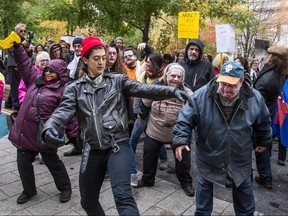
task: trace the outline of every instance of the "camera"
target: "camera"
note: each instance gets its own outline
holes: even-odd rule
[[[31,42],[34,37],[34,32],[33,31],[29,31],[28,34],[28,41],[31,45]]]

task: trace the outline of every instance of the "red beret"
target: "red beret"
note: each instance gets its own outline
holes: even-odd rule
[[[83,39],[82,44],[81,57],[83,58],[86,53],[91,49],[94,47],[98,46],[102,46],[106,51],[106,47],[105,45],[101,40],[100,38],[93,36],[89,36],[91,37],[87,37]]]

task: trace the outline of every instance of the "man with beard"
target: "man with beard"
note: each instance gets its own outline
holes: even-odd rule
[[[201,87],[208,83],[214,76],[213,68],[210,62],[208,61],[202,60],[202,56],[204,48],[204,45],[202,41],[197,39],[194,39],[190,40],[186,47],[185,52],[185,58],[183,62],[179,62],[180,65],[184,67],[185,71],[185,78],[184,80],[186,84],[188,84],[189,88],[194,92]]]

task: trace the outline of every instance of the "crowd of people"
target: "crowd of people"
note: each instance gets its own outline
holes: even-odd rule
[[[79,185],[81,200],[81,205],[88,215],[106,215],[99,201],[100,190],[105,177],[110,179],[114,198],[119,215],[139,215],[139,210],[133,197],[131,188],[153,187],[160,158],[159,169],[164,170],[168,169],[167,149],[172,149],[175,161],[174,172],[186,196],[196,196],[196,215],[211,215],[213,208],[213,183],[232,188],[234,208],[236,215],[253,215],[255,208],[253,190],[252,149],[255,153],[258,174],[254,181],[268,189],[272,189],[273,181],[270,160],[272,145],[272,121],[275,116],[277,100],[280,95],[288,73],[288,48],[277,46],[268,48],[267,63],[260,68],[258,59],[253,59],[249,64],[246,58],[238,56],[232,60],[227,54],[219,54],[214,57],[206,53],[203,41],[194,38],[173,57],[169,54],[163,55],[154,51],[147,43],[140,43],[137,47],[129,46],[125,47],[123,37],[118,37],[113,41],[105,43],[97,36],[83,37],[79,35],[75,37],[71,45],[67,41],[52,42],[47,51],[40,43],[33,48],[25,38],[26,25],[20,23],[15,27],[15,31],[21,39],[20,43],[15,43],[8,51],[6,78],[10,84],[10,92],[4,107],[17,110],[18,114],[9,134],[9,140],[17,149],[17,163],[23,190],[17,200],[17,204],[23,204],[37,194],[37,190],[33,168],[34,159],[39,153],[54,179],[56,187],[60,192],[60,202],[64,203],[70,200],[72,193],[71,183],[64,164],[57,155],[57,149],[66,144],[72,144],[72,148],[64,156],[82,155],[79,176]],[[143,160],[143,167],[141,179],[137,178],[137,159],[135,155],[139,139],[144,133]],[[191,157],[195,157],[198,170],[195,191],[191,174]],[[285,165],[286,151],[279,138],[279,165]],[[195,143],[196,155],[191,155],[191,143]]]

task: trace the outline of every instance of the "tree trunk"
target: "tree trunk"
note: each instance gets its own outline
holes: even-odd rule
[[[147,17],[147,20],[146,20],[144,28],[142,30],[142,42],[144,42],[148,43],[149,39],[149,31],[151,20],[151,15],[148,19]]]

